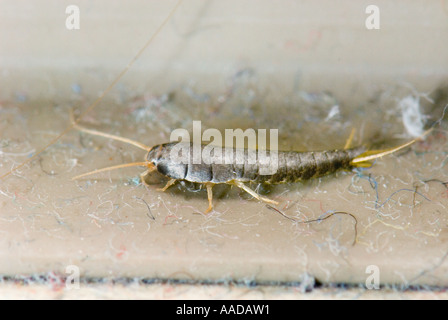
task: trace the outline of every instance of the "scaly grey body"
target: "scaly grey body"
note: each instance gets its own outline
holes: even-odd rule
[[[312,152],[277,151],[277,158],[272,161],[277,161],[277,170],[272,174],[262,174],[260,160],[256,159],[255,163],[249,163],[249,149],[237,149],[221,148],[221,156],[228,152],[233,153],[233,163],[220,163],[212,162],[213,158],[207,156],[207,152],[203,152],[207,145],[200,145],[202,158],[201,162],[196,164],[193,161],[193,144],[185,144],[189,151],[189,161],[182,162],[173,160],[174,147],[179,143],[175,142],[154,146],[145,159],[154,164],[159,172],[172,179],[200,183],[211,183],[215,184],[228,183],[235,181],[274,184],[303,181],[327,175],[343,169],[348,170],[352,168],[351,161],[365,151],[363,147],[353,149]],[[271,160],[271,153],[266,150],[266,160]]]
[[[349,170],[355,167],[365,167],[373,160],[398,151],[414,143],[418,138],[394,148],[379,150],[367,150],[363,147],[340,150],[301,152],[290,151],[286,152],[280,151],[273,153],[266,151],[264,157],[259,157],[256,150],[211,147],[210,145],[203,145],[195,146],[189,143],[172,142],[149,147],[137,141],[80,127],[75,122],[74,126],[84,132],[128,143],[147,151],[145,161],[125,164],[99,169],[74,177],[75,180],[91,174],[133,166],[143,166],[148,169],[140,175],[143,184],[146,184],[145,176],[156,170],[170,179],[162,190],[166,190],[177,181],[186,181],[206,185],[209,203],[206,213],[212,210],[212,187],[217,184],[227,184],[234,185],[242,189],[257,199],[272,204],[279,204],[275,201],[261,196],[244,183],[251,182],[273,184],[304,181],[334,173],[340,170]],[[182,148],[175,148],[179,145],[188,146],[185,159],[173,156],[179,153]],[[272,169],[273,162],[275,170],[266,172],[265,168]],[[200,154],[199,160],[192,157],[198,153]],[[226,154],[231,156],[232,161],[228,161]],[[428,130],[425,135],[432,131]]]

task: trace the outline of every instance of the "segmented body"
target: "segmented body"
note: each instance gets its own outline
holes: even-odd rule
[[[245,191],[255,198],[270,204],[278,204],[278,202],[261,196],[244,183],[251,182],[273,184],[303,181],[333,173],[339,170],[348,170],[354,167],[362,167],[374,160],[402,149],[414,143],[417,139],[413,140],[394,148],[379,150],[366,150],[362,147],[340,150],[304,152],[279,152],[258,152],[254,150],[215,147],[208,145],[194,145],[190,143],[183,143],[173,142],[149,147],[139,142],[125,138],[83,128],[74,123],[77,129],[87,133],[117,140],[128,143],[147,151],[145,161],[126,164],[99,169],[74,177],[76,179],[96,173],[132,166],[144,166],[148,169],[140,175],[143,184],[146,184],[145,177],[153,171],[157,171],[170,178],[162,191],[166,190],[177,181],[182,181],[206,185],[209,204],[206,214],[212,210],[212,187],[217,184],[227,184],[234,185]],[[425,134],[430,133],[429,129]]]
[[[189,161],[182,163],[173,159],[173,149],[179,143],[175,142],[155,146],[148,152],[146,160],[154,164],[159,172],[172,179],[200,183],[210,183],[217,184],[235,181],[274,184],[304,181],[334,173],[340,170],[348,170],[352,168],[351,161],[366,150],[362,147],[344,150],[339,150],[311,152],[278,151],[274,160],[273,153],[267,151],[263,162],[276,161],[276,170],[271,174],[262,174],[261,168],[262,164],[260,159],[256,159],[255,163],[251,163],[248,149],[221,148],[220,156],[223,160],[226,151],[232,153],[232,163],[213,162],[213,157],[207,158],[207,152],[203,152],[207,145],[200,145],[203,157],[200,163],[193,163],[193,144],[188,144],[190,152]]]

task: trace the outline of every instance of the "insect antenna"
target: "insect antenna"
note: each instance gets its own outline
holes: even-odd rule
[[[137,141],[119,136],[114,135],[102,132],[95,130],[89,129],[82,127],[74,120],[73,112],[71,109],[70,116],[73,128],[86,133],[98,136],[100,136],[123,142],[129,144],[133,145],[148,152],[153,148],[148,146],[144,144]]]
[[[145,166],[150,168],[150,170],[154,168],[154,165],[150,162],[136,162],[132,163],[124,164],[103,168],[92,171],[73,177],[72,180],[76,180],[86,176],[102,172],[114,170],[127,167],[138,166]]]
[[[72,123],[73,128],[86,133],[112,139],[133,145],[148,152],[153,148],[148,146],[144,144],[134,140],[102,132],[95,130],[82,127],[74,120],[73,110],[71,110],[70,115],[70,119]],[[149,168],[149,171],[152,171],[154,169],[154,165],[150,162],[147,161],[143,162],[137,162],[107,167],[88,172],[74,177],[73,176],[72,180],[76,180],[83,177],[97,173],[119,169],[127,167],[138,166],[145,166]]]
[[[74,120],[74,123],[78,123],[85,115],[97,106],[108,93],[120,80],[124,75],[132,66],[139,58],[154,39],[168,22],[174,14],[177,9],[183,0],[179,0],[163,21],[152,35],[144,45],[122,71],[118,75],[114,80],[101,94],[97,99]],[[35,159],[47,149],[58,141],[74,127],[72,122],[72,124],[68,126],[57,136],[50,141],[43,147],[26,160],[21,163],[17,166],[6,173],[0,176],[0,181],[26,165]]]

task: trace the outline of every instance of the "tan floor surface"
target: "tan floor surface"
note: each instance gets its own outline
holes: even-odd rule
[[[335,210],[353,214],[358,221],[347,215],[336,215],[319,223],[305,224],[292,221],[236,190],[215,189],[215,211],[204,216],[207,203],[205,191],[195,193],[174,187],[165,193],[157,192],[158,183],[146,188],[138,183],[138,167],[98,175],[74,182],[71,177],[101,167],[141,160],[145,153],[133,147],[72,131],[25,167],[0,182],[0,274],[10,275],[53,272],[64,275],[68,265],[78,265],[82,277],[129,277],[256,281],[299,281],[312,277],[321,282],[366,283],[368,266],[378,266],[382,283],[448,286],[447,148],[446,124],[422,143],[417,143],[412,149],[380,160],[368,171],[342,173],[310,182],[275,187],[264,194],[280,203],[278,209],[299,221],[321,218]],[[202,120],[205,128],[279,128],[280,149],[321,149],[342,148],[352,128],[357,128],[354,144],[367,143],[374,139],[389,147],[407,140],[398,101],[408,96],[420,99],[434,119],[441,116],[441,106],[431,112],[426,99],[416,93],[432,92],[445,80],[448,71],[446,37],[446,15],[436,0],[422,10],[414,0],[405,11],[381,1],[385,21],[380,33],[366,33],[364,7],[318,6],[299,1],[303,8],[263,7],[251,12],[249,3],[220,20],[221,6],[217,1],[208,6],[184,7],[182,17],[169,24],[164,35],[98,107],[82,121],[85,126],[138,140],[150,145],[167,142],[173,128],[191,128],[191,120]],[[0,174],[4,174],[37,151],[66,127],[71,107],[84,110],[130,60],[170,9],[168,5],[152,12],[157,20],[146,19],[139,9],[118,24],[102,25],[109,18],[90,6],[80,33],[74,34],[56,28],[60,14],[56,7],[33,14],[40,8],[16,7],[13,0],[1,16],[2,43],[3,94],[0,106]],[[291,20],[270,20],[269,15],[289,16]],[[108,9],[120,16],[118,1]],[[421,42],[395,42],[408,37]],[[23,13],[14,17],[13,8]]]
[[[307,273],[322,282],[364,283],[367,277],[366,268],[370,265],[378,266],[382,283],[446,285],[447,189],[441,182],[448,181],[446,170],[442,169],[446,160],[446,138],[443,132],[436,133],[423,143],[417,143],[412,151],[379,160],[371,169],[358,173],[344,172],[307,183],[284,185],[273,188],[267,196],[279,202],[278,209],[299,221],[321,218],[334,211],[345,211],[357,217],[357,230],[353,218],[347,215],[336,215],[322,222],[303,224],[289,220],[237,190],[215,190],[215,211],[207,215],[202,214],[207,207],[206,191],[192,192],[175,186],[164,193],[155,190],[161,183],[143,187],[137,179],[140,169],[134,168],[104,173],[74,182],[70,177],[101,167],[140,160],[144,152],[119,142],[72,132],[27,167],[7,178],[1,185],[1,213],[0,274],[10,274],[53,271],[63,273],[68,265],[77,265],[83,277],[142,277],[221,280],[226,279],[265,281],[300,281]],[[23,160],[34,151],[35,141],[49,133],[42,129],[43,117],[60,129],[64,127],[68,108],[58,114],[23,106],[23,114],[18,107],[4,109],[8,125],[3,149],[2,172]],[[149,131],[139,137],[150,136],[154,142],[158,135]],[[130,137],[135,130],[131,128],[120,134]]]
[[[337,288],[316,289],[311,292],[303,293],[300,288],[276,286],[259,286],[255,287],[211,285],[178,285],[172,284],[134,285],[114,285],[106,284],[82,286],[75,290],[68,290],[57,286],[39,285],[30,285],[26,286],[10,284],[0,285],[0,299],[77,299],[162,299],[167,300],[171,299],[180,300],[180,306],[188,300],[194,299],[231,300],[309,300],[328,300],[333,299],[346,300],[448,300],[448,293],[441,291],[408,291],[402,292],[390,289],[386,290],[376,290]],[[244,305],[244,301],[239,301],[238,304]]]

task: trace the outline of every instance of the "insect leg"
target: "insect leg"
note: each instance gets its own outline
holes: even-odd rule
[[[275,201],[261,196],[254,191],[248,187],[242,182],[238,181],[233,181],[234,184],[238,187],[242,189],[251,195],[258,200],[264,201],[264,202],[272,204],[278,205],[278,202]]]
[[[212,199],[213,198],[213,194],[212,189],[214,185],[213,183],[206,183],[207,193],[208,197],[209,205],[208,209],[205,212],[206,214],[210,212],[213,208]]]
[[[150,168],[149,166],[149,169],[140,174],[140,177],[142,184],[148,187],[149,187],[149,184],[146,182],[145,177],[152,172],[156,170],[156,167],[155,166],[151,166]]]
[[[174,179],[170,179],[165,186],[165,187],[157,189],[159,191],[165,192],[163,191],[165,191],[178,180]]]

